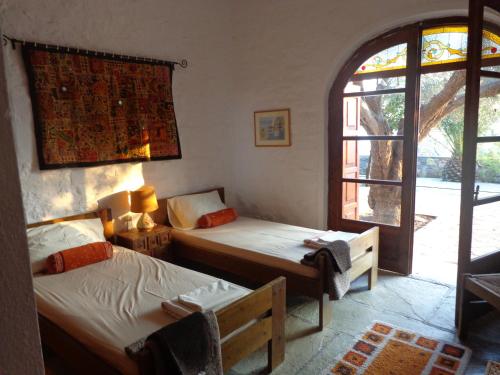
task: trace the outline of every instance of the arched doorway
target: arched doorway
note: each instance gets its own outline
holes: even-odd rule
[[[411,273],[417,167],[417,146],[447,115],[463,105],[467,40],[467,18],[457,17],[416,23],[390,31],[366,43],[356,51],[340,72],[331,90],[329,100],[329,204],[328,225],[330,229],[359,232],[378,224],[381,230],[380,267],[405,274]],[[482,66],[493,67],[500,65],[500,34],[497,26],[488,24],[483,34]],[[421,91],[421,82],[427,75],[446,73],[440,80],[440,87],[425,91]],[[496,82],[490,94],[495,95],[500,91],[500,83]]]

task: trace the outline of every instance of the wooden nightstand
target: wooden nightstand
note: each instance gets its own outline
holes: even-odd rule
[[[139,231],[135,228],[128,231],[121,232],[116,235],[116,241],[118,245],[122,246],[147,255],[169,261],[172,257],[169,250],[170,244],[171,243],[170,236],[171,228],[163,225],[156,225],[151,231]]]

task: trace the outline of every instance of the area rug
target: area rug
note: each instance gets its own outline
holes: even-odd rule
[[[332,366],[327,367],[322,374],[347,375],[361,374],[372,375],[459,375],[464,373],[470,358],[471,352],[468,348],[458,344],[446,342],[426,336],[382,322],[375,321],[368,328],[366,332],[356,339],[354,345],[335,360]]]
[[[500,375],[500,363],[493,361],[489,361],[485,372],[485,375]]]

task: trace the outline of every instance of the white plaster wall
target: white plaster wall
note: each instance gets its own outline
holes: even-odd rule
[[[93,209],[98,199],[117,191],[138,187],[144,182],[156,186],[159,197],[214,186],[225,185],[229,203],[245,214],[301,225],[320,228],[326,225],[327,197],[327,96],[337,71],[354,50],[364,42],[390,28],[424,18],[466,14],[467,0],[335,0],[184,0],[103,1],[53,0],[40,2],[36,0],[0,0],[0,14],[6,33],[15,37],[160,58],[188,58],[190,65],[186,71],[177,70],[174,75],[174,92],[183,156],[183,160],[116,165],[94,168],[39,171],[36,160],[31,109],[24,70],[18,52],[9,49],[7,58],[15,124],[15,132],[27,222]],[[292,123],[292,148],[254,148],[253,111],[281,107],[291,107]]]
[[[327,146],[326,142],[327,120],[327,97],[336,74],[347,58],[364,42],[394,27],[426,18],[466,14],[467,0],[352,0],[346,1],[324,0],[240,0],[236,2],[235,25],[236,87],[237,101],[233,115],[234,132],[231,200],[242,213],[305,226],[323,228],[326,224],[327,200]],[[253,111],[286,107],[291,108],[292,148],[254,148]]]
[[[13,141],[13,133],[8,108],[8,97],[5,82],[3,52],[0,45],[0,163],[1,167],[0,184],[2,191],[0,195],[0,210],[2,217],[0,228],[0,237],[2,244],[0,251],[0,263],[2,267],[0,274],[0,284],[2,289],[0,295],[0,373],[12,375],[40,375],[44,373],[38,325],[36,316],[30,265],[29,261],[21,194],[21,190]]]
[[[144,163],[117,164],[109,166],[42,171],[38,169],[33,127],[33,121],[26,77],[19,49],[6,48],[7,72],[11,97],[16,146],[27,221],[31,222],[95,209],[98,199],[118,191],[137,188],[144,183],[154,185],[159,197],[225,184],[228,177],[228,161],[223,157],[228,141],[226,132],[230,126],[228,117],[223,115],[230,109],[229,102],[232,94],[231,5],[229,0],[208,1],[202,0],[150,0],[132,1],[110,0],[52,0],[48,1],[30,0],[0,0],[0,19],[3,23],[5,33],[16,38],[142,56],[170,59],[186,58],[189,62],[188,70],[177,69],[174,73],[174,97],[183,156],[182,160],[160,161]]]

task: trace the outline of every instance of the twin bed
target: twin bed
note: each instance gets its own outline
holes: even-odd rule
[[[173,229],[172,233],[174,262],[207,273],[254,285],[261,285],[281,276],[285,276],[287,293],[307,296],[317,299],[320,304],[318,322],[319,330],[326,326],[331,315],[330,309],[331,304],[327,302],[326,287],[326,271],[324,262],[320,262],[318,268],[301,264],[301,258],[312,250],[304,245],[304,240],[323,234],[323,231],[244,217],[239,217],[233,222],[218,227],[205,229],[181,230]],[[351,281],[367,273],[368,277],[368,288],[372,289],[377,282],[378,264],[379,227],[374,227],[360,234],[344,232],[336,232],[337,238],[349,242],[352,267],[349,271]],[[168,199],[162,199],[158,201],[160,209],[154,213],[155,223],[170,225],[168,215]],[[223,188],[216,188],[220,198],[224,203],[225,197]]]
[[[65,273],[53,275],[34,274],[34,283],[42,340],[44,344],[70,363],[79,364],[74,373],[91,374],[144,374],[149,365],[131,360],[124,351],[124,347],[175,321],[160,308],[161,302],[217,280],[216,276],[248,282],[262,287],[254,291],[245,288],[245,296],[216,311],[220,334],[223,366],[226,371],[240,360],[264,345],[268,345],[268,371],[270,372],[284,360],[285,293],[300,294],[317,298],[321,304],[319,321],[320,329],[325,323],[324,317],[325,281],[324,261],[320,263],[318,268],[302,265],[299,260],[311,250],[303,246],[303,240],[323,232],[304,228],[241,217],[234,222],[210,229],[172,230],[174,262],[206,273],[201,273],[115,246],[113,257],[107,261],[93,264]],[[361,234],[339,233],[339,237],[350,243],[352,267],[349,271],[352,280],[368,272],[370,289],[376,282],[378,250],[378,227]],[[101,217],[107,236],[112,236],[109,209],[99,212],[80,215],[29,225],[36,227],[60,221]],[[159,200],[160,209],[154,214],[156,223],[168,223],[165,200]],[[223,201],[224,195],[223,188],[218,190]]]
[[[72,373],[83,374],[121,374],[125,375],[148,374],[149,363],[137,362],[128,357],[123,348],[175,321],[159,307],[163,301],[216,281],[214,277],[171,264],[118,246],[113,247],[113,257],[109,260],[89,265],[67,272],[53,275],[38,273],[33,278],[42,342],[72,367]],[[226,305],[216,312],[221,340],[222,361],[224,370],[229,369],[240,360],[264,345],[268,345],[268,372],[284,361],[285,278],[278,278],[254,291],[246,289],[245,296]],[[106,229],[110,211],[101,211],[28,225],[28,229],[62,221],[88,219],[100,216]]]

